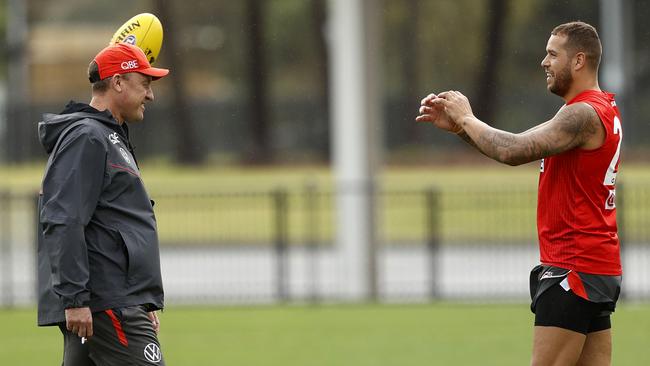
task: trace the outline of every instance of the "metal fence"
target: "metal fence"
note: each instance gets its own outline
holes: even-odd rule
[[[187,194],[154,194],[160,240],[163,275],[168,303],[259,303],[296,301],[307,302],[343,300],[341,289],[346,280],[340,252],[334,243],[335,229],[333,193],[309,184],[299,190],[277,189],[253,192],[218,192]],[[478,301],[526,301],[529,270],[538,262],[535,222],[536,191],[528,187],[485,188],[479,185],[461,187],[379,192],[377,196],[378,243],[376,263],[380,300],[398,302],[455,299]],[[0,306],[32,305],[35,301],[35,196],[2,192],[0,198]],[[623,244],[624,294],[627,299],[650,300],[650,240],[649,219],[650,187],[626,185],[619,188],[619,224]]]

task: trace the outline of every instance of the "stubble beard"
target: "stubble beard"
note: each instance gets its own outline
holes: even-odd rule
[[[549,91],[563,98],[568,92],[571,86],[573,79],[571,73],[570,66],[567,64],[566,66],[554,75],[554,81],[549,87]]]

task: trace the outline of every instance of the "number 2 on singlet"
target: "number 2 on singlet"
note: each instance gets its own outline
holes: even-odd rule
[[[614,124],[613,133],[619,135],[619,140],[616,151],[611,161],[607,170],[603,184],[607,186],[614,185],[616,182],[617,170],[616,170],[619,159],[621,146],[623,138],[622,133],[621,123],[618,117],[616,115],[614,118]]]
[[[619,140],[616,151],[611,161],[607,170],[603,184],[606,186],[614,186],[616,182],[617,172],[616,168],[619,161],[620,151],[623,138],[622,133],[621,123],[618,117],[616,115],[614,118],[614,124],[613,133],[619,135]],[[608,197],[605,203],[605,209],[611,210],[615,208],[615,197],[616,193],[615,189],[610,189]]]

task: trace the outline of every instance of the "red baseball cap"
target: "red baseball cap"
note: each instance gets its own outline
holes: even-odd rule
[[[99,73],[99,80],[89,80],[93,82],[99,81],[117,74],[121,74],[135,72],[150,76],[155,80],[164,77],[169,73],[169,69],[157,68],[152,67],[148,61],[144,53],[139,47],[125,43],[117,43],[119,44],[110,45],[102,50],[95,56],[94,60],[97,64]]]

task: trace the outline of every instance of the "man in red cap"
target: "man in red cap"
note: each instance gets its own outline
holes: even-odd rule
[[[145,104],[154,100],[151,82],[169,74],[169,70],[151,67],[144,54],[138,47],[127,44],[117,44],[104,48],[89,65],[88,75],[93,88],[90,104],[70,102],[60,114],[46,114],[38,126],[39,138],[49,157],[44,176],[39,201],[38,256],[38,325],[43,326],[59,325],[64,337],[63,366],[137,365],[164,364],[157,335],[159,323],[156,311],[162,309],[164,297],[161,275],[157,231],[153,205],[144,187],[129,138],[127,122],[141,122],[144,117]]]

